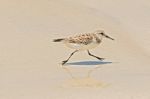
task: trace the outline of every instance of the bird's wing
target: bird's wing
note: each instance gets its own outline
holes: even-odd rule
[[[69,43],[74,43],[81,44],[85,44],[86,45],[92,42],[93,38],[94,37],[89,34],[83,34],[81,35],[80,35],[73,37],[68,38]]]

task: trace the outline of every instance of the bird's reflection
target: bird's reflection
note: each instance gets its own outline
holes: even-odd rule
[[[102,82],[101,82],[97,80],[92,77],[91,78],[92,73],[100,68],[106,64],[111,64],[112,62],[96,61],[79,61],[81,62],[76,62],[68,63],[65,65],[61,67],[67,72],[67,75],[68,73],[71,77],[71,80],[69,80],[69,84],[71,84],[73,86],[86,86],[91,87],[89,86],[93,87],[102,86]],[[81,75],[78,76],[80,77],[75,76],[79,74],[76,74],[80,72],[78,71],[83,72],[85,73],[86,70],[86,75],[87,76],[81,77]],[[74,68],[77,72],[75,73],[73,73]]]

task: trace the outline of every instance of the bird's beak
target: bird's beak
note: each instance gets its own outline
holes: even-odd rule
[[[106,35],[105,36],[105,37],[110,39],[113,40],[114,40],[114,39]]]

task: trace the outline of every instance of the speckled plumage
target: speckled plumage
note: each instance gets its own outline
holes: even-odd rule
[[[62,41],[67,47],[78,50],[85,50],[93,48],[100,44],[101,40],[102,40],[102,36],[100,36],[96,33],[98,32],[93,32],[95,33],[85,33],[74,36],[68,37],[69,38],[59,39],[54,40],[57,42],[58,40],[58,42]]]
[[[64,42],[68,47],[79,50],[84,50],[93,48],[97,46],[101,41],[101,39],[94,33],[84,33],[86,34],[82,34],[75,36],[64,39]]]
[[[66,40],[70,43],[74,43],[87,45],[87,44],[91,43],[95,36],[94,34],[86,33],[88,34],[83,34],[72,37],[70,37],[67,39]]]

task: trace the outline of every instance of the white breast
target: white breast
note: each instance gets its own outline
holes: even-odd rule
[[[85,45],[86,44],[81,44],[71,43],[67,43],[67,42],[64,44],[68,47],[72,49],[81,50],[86,50],[94,48],[98,46],[99,44],[95,42],[93,42],[89,44]]]

